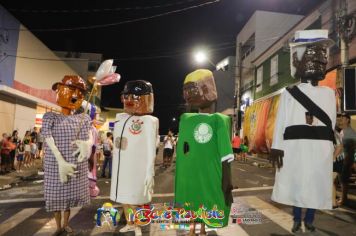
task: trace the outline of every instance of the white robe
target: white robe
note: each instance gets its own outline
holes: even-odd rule
[[[119,202],[125,204],[131,204],[138,205],[148,203],[151,201],[152,197],[150,193],[153,192],[153,187],[145,190],[145,182],[146,178],[153,177],[154,173],[154,166],[156,154],[156,139],[158,132],[158,118],[149,115],[139,116],[131,116],[125,113],[121,113],[116,115],[116,121],[113,134],[114,138],[114,144],[112,166],[112,175],[111,182],[110,199],[115,202]],[[127,149],[119,151],[118,141],[121,136],[123,126],[126,121],[126,123],[122,137],[127,138]]]
[[[286,127],[294,125],[306,125],[305,108],[296,100],[292,96],[286,89],[281,95],[279,107],[276,120],[272,148],[279,149],[284,151],[283,166],[280,170],[276,170],[275,182],[272,195],[272,200],[283,204],[306,208],[321,209],[332,209],[332,169],[333,159],[332,157],[334,149],[332,142],[327,140],[312,140],[308,139],[290,140],[284,140],[283,135]],[[330,88],[317,86],[315,87],[308,83],[298,84],[298,88],[305,94],[328,115],[332,122],[332,126],[335,127],[336,117],[336,104],[334,92]],[[312,125],[321,126],[326,126],[314,116]]]

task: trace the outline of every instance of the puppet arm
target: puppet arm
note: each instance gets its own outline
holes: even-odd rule
[[[45,139],[47,144],[51,150],[57,161],[58,165],[59,175],[61,184],[62,183],[64,183],[68,181],[68,175],[70,176],[74,176],[75,173],[74,170],[76,167],[76,165],[68,162],[65,160],[55,144],[53,137],[49,137]]]
[[[90,156],[92,148],[92,146],[94,143],[92,133],[93,132],[89,131],[89,139],[87,140],[77,140],[73,142],[77,147],[77,149],[73,152],[73,156],[79,155],[78,156],[78,162],[82,162],[87,160]]]
[[[152,150],[152,160],[149,161],[149,165],[148,165],[146,174],[145,183],[144,193],[145,197],[148,193],[150,197],[151,196],[153,192],[154,180],[154,176],[155,172],[154,169],[155,163],[155,159],[156,155],[155,154],[155,150]],[[159,127],[158,119],[155,119],[156,132],[151,135],[153,135],[152,138],[154,138],[157,137],[158,133],[158,125]],[[155,139],[151,139],[153,140]],[[157,143],[156,144],[157,146]]]

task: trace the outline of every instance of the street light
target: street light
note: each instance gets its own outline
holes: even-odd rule
[[[199,64],[202,64],[207,61],[208,62],[213,66],[214,66],[215,69],[216,67],[216,65],[210,60],[209,59],[205,51],[197,51],[196,53],[195,51],[194,57],[195,61]]]
[[[195,53],[194,56],[196,62],[200,64],[205,63],[203,62],[207,61],[207,57],[206,53],[202,51],[199,51]]]

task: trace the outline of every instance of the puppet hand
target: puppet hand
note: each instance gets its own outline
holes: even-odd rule
[[[76,165],[65,161],[60,161],[58,162],[58,166],[60,181],[62,183],[66,183],[68,180],[68,176],[73,176],[75,175],[75,171]]]
[[[144,192],[144,196],[146,196],[148,194],[150,197],[153,193],[154,181],[154,176],[147,176],[145,182]]]
[[[273,167],[276,167],[276,164],[278,169],[282,167],[283,167],[283,162],[284,152],[283,150],[275,149],[271,149],[270,153],[269,158],[268,158]]]
[[[78,162],[82,162],[86,160],[90,157],[91,152],[92,142],[90,142],[90,140],[85,141],[81,140],[77,140],[73,142],[77,147],[76,151],[74,153],[73,151],[73,156],[79,155],[78,156]]]

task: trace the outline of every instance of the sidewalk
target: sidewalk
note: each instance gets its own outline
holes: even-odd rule
[[[9,173],[4,175],[0,175],[0,191],[5,190],[11,188],[15,185],[20,182],[24,179],[34,177],[34,178],[37,176],[38,172],[41,168],[41,160],[36,159],[35,161],[35,165],[31,167],[27,168],[24,168],[23,166],[22,171],[24,172],[19,173],[15,171],[13,171]]]

